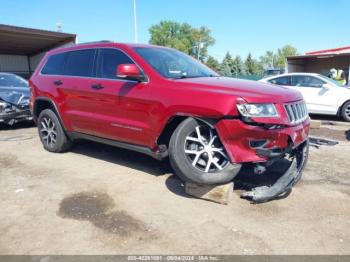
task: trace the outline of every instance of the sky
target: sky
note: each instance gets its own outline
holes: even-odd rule
[[[266,50],[276,50],[286,44],[290,44],[297,48],[299,53],[316,50],[346,46],[350,46],[350,21],[349,17],[350,7],[350,0],[335,0],[329,1],[319,0],[188,0],[136,0],[139,42],[147,43],[149,39],[149,27],[163,20],[171,20],[181,22],[186,22],[195,27],[205,26],[212,30],[212,35],[216,40],[215,46],[209,48],[209,54],[221,60],[227,51],[234,55],[240,55],[244,57],[250,52],[256,57],[264,54]],[[64,32],[77,34],[79,42],[110,40],[121,42],[134,42],[133,5],[133,0],[15,0],[0,0],[1,4],[0,13],[0,23],[4,24],[50,30],[56,30],[56,23],[60,21]]]

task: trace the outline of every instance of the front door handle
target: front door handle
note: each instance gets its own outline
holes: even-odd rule
[[[54,83],[54,84],[58,86],[63,84],[64,83],[60,80],[56,80],[52,82]]]
[[[93,84],[92,83],[91,88],[99,90],[99,89],[103,89],[105,87],[99,83],[95,84]]]

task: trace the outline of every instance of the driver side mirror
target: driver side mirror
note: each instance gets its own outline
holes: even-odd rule
[[[327,83],[326,83],[322,85],[322,88],[326,90],[328,90],[332,87]]]
[[[144,75],[140,74],[140,71],[138,67],[134,64],[121,64],[117,66],[116,71],[116,76],[119,78],[141,82],[145,80],[145,79]]]

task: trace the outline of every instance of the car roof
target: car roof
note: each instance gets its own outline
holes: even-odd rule
[[[79,49],[95,48],[112,47],[116,48],[125,47],[133,48],[137,47],[148,48],[154,47],[167,49],[168,47],[147,44],[129,43],[121,43],[109,41],[100,41],[96,42],[92,42],[77,44],[66,47],[60,47],[47,52],[47,54],[53,54],[60,53],[68,51],[81,50]]]

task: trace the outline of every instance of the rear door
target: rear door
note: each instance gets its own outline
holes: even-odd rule
[[[331,88],[327,89],[322,86],[327,83],[326,82],[316,77],[308,75],[291,75],[291,86],[301,92],[307,104],[308,109],[310,113],[329,114],[336,114],[337,110],[337,100],[338,100],[336,88]]]
[[[91,115],[94,111],[94,107],[93,98],[91,92],[91,86],[94,82],[95,72],[95,58],[97,50],[95,49],[82,49],[84,50],[71,51],[66,53],[65,65],[63,70],[63,74],[60,78],[62,88],[65,93],[65,103],[62,108],[65,116],[68,120],[71,127],[72,131],[89,134],[93,133],[96,128],[96,122],[91,117]]]

